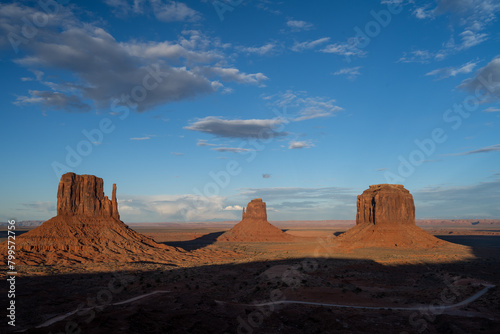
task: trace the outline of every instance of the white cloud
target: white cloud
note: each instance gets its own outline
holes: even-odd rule
[[[421,19],[425,19],[434,17],[434,11],[432,10],[428,10],[427,7],[419,7],[414,10],[413,13],[417,18]]]
[[[359,71],[361,67],[362,66],[356,66],[358,67],[345,68],[341,69],[333,74],[336,75],[346,75],[349,80],[354,80],[361,74]]]
[[[259,47],[238,47],[239,50],[246,53],[250,54],[254,54],[263,55],[269,54],[276,50],[276,44],[272,43],[268,43]]]
[[[286,23],[287,26],[293,31],[300,31],[309,30],[313,28],[313,24],[310,23],[305,21],[295,20],[288,20]]]
[[[269,102],[269,106],[285,109],[290,116],[290,120],[295,121],[302,121],[316,118],[329,117],[340,111],[344,110],[337,105],[335,100],[327,97],[310,97],[304,92],[296,92],[288,90],[285,93],[281,93],[265,97]],[[289,111],[297,108],[298,112],[293,116]]]
[[[490,108],[485,109],[484,112],[500,112],[500,108],[488,107]]]
[[[458,67],[448,67],[434,70],[430,72],[426,73],[426,76],[438,76],[440,80],[441,79],[447,78],[449,77],[453,77],[459,74],[466,74],[472,72],[475,67],[476,67],[477,63],[478,62],[469,62],[467,63],[462,65]]]
[[[145,220],[155,222],[194,221],[201,221],[215,219],[238,219],[240,214],[223,209],[228,206],[225,198],[221,196],[203,196],[187,194],[185,195],[166,195],[142,196],[120,195],[119,204],[119,210],[123,220],[131,222],[144,222]]]
[[[184,156],[185,154],[184,153],[176,152],[171,152],[172,155],[177,156]]]
[[[165,22],[192,22],[197,21],[201,19],[201,14],[198,12],[188,7],[185,3],[174,1],[168,1],[164,3],[160,0],[151,0],[152,5],[154,10],[155,17],[159,20]]]
[[[366,55],[367,52],[358,48],[357,44],[353,38],[346,42],[341,42],[328,45],[319,52],[330,53],[349,57],[352,56],[362,57]]]
[[[312,141],[290,141],[289,144],[288,148],[291,149],[295,149],[310,148],[314,146],[311,142]]]
[[[417,50],[407,53],[405,52],[402,57],[397,61],[405,63],[411,63],[415,62],[420,63],[427,63],[434,59],[435,58],[435,54],[427,50]]]
[[[234,147],[217,147],[215,148],[211,148],[211,150],[219,152],[224,152],[239,153],[252,151],[249,149]]]
[[[228,206],[223,209],[226,211],[242,211],[243,209],[244,208],[238,205],[234,205],[232,206]]]
[[[415,8],[413,14],[420,19],[433,19],[438,16],[447,14],[453,17],[451,29],[452,33],[447,43],[443,43],[444,47],[434,52],[428,52],[431,54],[425,60],[419,57],[403,56],[401,61],[410,62],[427,62],[431,60],[441,60],[453,54],[470,48],[482,43],[488,39],[489,35],[486,31],[487,26],[497,19],[497,15],[500,10],[500,3],[496,0],[438,0],[435,8],[429,9],[429,4],[422,7],[417,7],[413,4]],[[455,31],[459,31],[456,36]],[[456,38],[460,42],[455,42]]]
[[[269,79],[265,75],[261,73],[251,74],[241,73],[238,69],[234,68],[210,67],[208,67],[201,70],[207,74],[214,74],[218,76],[225,81],[231,81],[236,82],[242,84],[251,84],[255,85],[264,86],[263,82]]]
[[[146,137],[134,137],[130,138],[130,140],[139,141],[147,140],[152,139],[148,136],[144,136]]]
[[[326,37],[322,38],[310,41],[300,42],[295,42],[293,46],[291,48],[292,51],[296,52],[300,52],[305,50],[314,49],[322,44],[327,43],[330,39],[329,37]]]

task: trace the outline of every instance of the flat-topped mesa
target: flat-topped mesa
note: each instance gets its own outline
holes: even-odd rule
[[[377,185],[372,185],[360,195],[357,198],[357,209],[356,224],[369,224],[381,226],[382,225],[415,225],[415,208],[413,198],[409,191],[402,185],[386,184],[379,184]]]
[[[103,179],[92,175],[78,175],[74,173],[67,173],[61,176],[58,189],[57,198],[57,215],[74,216],[105,217],[112,217],[120,220],[116,195],[116,184],[113,185],[112,201],[104,195],[103,186]]]
[[[336,242],[339,249],[371,248],[428,249],[439,247],[451,247],[458,251],[461,247],[439,239],[424,231],[415,224],[415,208],[412,195],[402,185],[381,184],[372,185],[357,198],[357,208],[356,225],[336,238]]]
[[[267,221],[267,214],[266,203],[262,201],[262,199],[261,198],[257,198],[248,203],[246,211],[243,208],[242,220],[247,219],[253,218],[254,219],[262,219]]]

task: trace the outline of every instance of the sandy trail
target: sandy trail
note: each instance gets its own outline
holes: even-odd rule
[[[301,301],[287,300],[271,302],[248,304],[229,303],[221,301],[215,301],[218,303],[222,303],[236,305],[255,307],[269,306],[272,305],[294,304],[313,305],[318,306],[335,307],[344,308],[367,309],[381,310],[386,309],[412,311],[421,311],[427,309],[431,310],[436,313],[459,308],[469,304],[481,297],[491,288],[495,287],[495,285],[483,285],[486,287],[475,294],[459,303],[448,305],[434,306],[436,305],[423,305],[411,307],[393,307],[386,306],[382,307],[378,306],[345,305],[341,304],[336,304],[313,302]]]
[[[62,315],[57,316],[39,325],[35,327],[38,328],[46,327],[63,320],[77,313],[78,312],[92,310],[92,306],[87,308],[77,309],[71,312],[66,313]],[[157,290],[159,291],[155,291],[145,294],[141,295],[122,301],[107,305],[115,306],[129,303],[160,293],[168,293],[171,291],[161,290]],[[24,330],[18,332],[22,332],[26,331],[26,329]]]

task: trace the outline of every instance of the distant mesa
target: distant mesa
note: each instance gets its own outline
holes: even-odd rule
[[[19,264],[66,264],[90,262],[139,262],[146,261],[151,262],[168,263],[182,253],[176,248],[157,243],[153,240],[136,232],[120,221],[116,196],[116,184],[113,185],[113,192],[111,201],[104,195],[102,179],[92,175],[79,175],[72,173],[62,175],[57,194],[57,215],[33,230],[16,237],[16,259]],[[2,244],[1,249],[7,249],[6,245]]]
[[[217,241],[228,242],[274,242],[291,241],[295,239],[292,235],[285,233],[280,229],[274,226],[267,221],[267,215],[266,204],[261,198],[257,198],[248,203],[246,210],[243,207],[242,220],[230,230],[218,237]]]
[[[415,208],[413,198],[409,191],[403,187],[403,185],[385,184],[372,185],[357,197],[357,206],[356,225],[343,234],[336,238],[336,242],[343,248],[393,248],[422,249],[433,248],[451,244],[433,236],[416,226],[415,221]]]

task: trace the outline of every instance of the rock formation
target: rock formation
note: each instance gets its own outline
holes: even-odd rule
[[[294,237],[284,232],[267,221],[266,203],[262,201],[259,197],[258,199],[254,199],[248,204],[246,210],[243,207],[242,220],[230,230],[218,237],[217,241],[240,242],[269,242],[292,241]]]
[[[105,196],[103,190],[103,179],[90,175],[77,175],[73,173],[67,173],[62,176],[59,185],[57,197],[57,215],[31,231],[16,237],[16,263],[21,264],[69,264],[83,262],[150,262],[169,263],[183,254],[178,249],[157,243],[151,239],[136,232],[119,220],[118,206],[116,196],[116,185],[113,185],[112,201]],[[6,245],[2,244],[0,249],[7,249]]]
[[[360,195],[357,198],[357,206],[356,225],[337,238],[336,241],[342,248],[368,248],[373,247],[380,248],[407,248],[416,249],[431,248],[450,244],[433,236],[416,226],[415,221],[415,208],[412,195],[402,185],[384,184],[372,185]]]
[[[61,178],[58,189],[57,198],[57,215],[100,217],[112,217],[119,220],[118,207],[116,197],[116,184],[113,184],[112,200],[110,201],[107,196],[104,196],[102,179],[92,175],[77,175],[74,173],[66,173]]]

